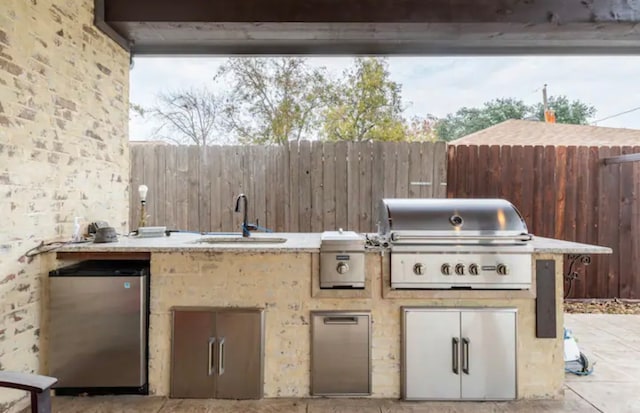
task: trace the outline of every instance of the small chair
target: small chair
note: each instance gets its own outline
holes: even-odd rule
[[[31,413],[51,413],[51,404],[50,389],[59,379],[47,376],[9,371],[0,371],[0,387],[10,388],[28,391],[31,397]]]

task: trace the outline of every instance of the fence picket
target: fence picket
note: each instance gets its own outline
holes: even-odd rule
[[[188,146],[182,146],[178,147],[177,154],[176,168],[177,172],[176,199],[176,228],[189,230],[188,222],[189,210],[188,202],[189,160]]]
[[[222,193],[221,170],[221,151],[219,146],[207,148],[208,166],[208,174],[210,181],[210,193],[208,194],[210,198],[210,225],[208,228],[204,228],[203,231],[212,231],[213,228],[220,229],[222,228],[221,214],[221,199],[220,194]]]
[[[323,231],[323,179],[323,147],[322,143],[318,141],[313,141],[311,148],[311,172],[310,176],[311,180],[311,232],[319,232]]]
[[[359,171],[360,159],[359,148],[362,146],[353,142],[349,142],[347,150],[348,155],[347,176],[347,223],[346,228],[353,230],[359,230],[359,211],[360,209],[358,204],[359,196]]]
[[[395,188],[395,197],[400,198],[407,198],[408,194],[409,164],[409,144],[405,142],[400,142],[395,145],[396,149],[396,169],[395,167],[396,174],[395,179],[396,183]]]
[[[619,215],[619,244],[618,248],[619,256],[619,285],[620,297],[627,298],[631,296],[631,291],[632,279],[636,273],[636,263],[631,262],[634,255],[632,250],[634,234],[632,232],[632,225],[634,189],[633,163],[624,163],[617,165],[619,168],[620,208]],[[633,152],[633,148],[628,146],[623,146],[621,154],[629,154]]]
[[[373,147],[372,143],[365,143],[360,145],[361,154],[360,159],[359,203],[359,226],[359,231],[366,232],[371,232],[375,231],[375,227],[372,224],[372,207],[373,203],[372,196],[372,182],[373,152]]]
[[[298,189],[299,213],[299,232],[311,232],[311,152],[310,154],[311,146],[310,141],[301,141],[299,144],[299,185]]]
[[[598,147],[593,146],[588,148],[588,188],[586,189],[587,195],[587,216],[586,220],[587,230],[587,243],[594,244],[598,243],[599,222],[600,212],[599,198],[600,189],[600,172],[601,166]],[[604,278],[599,272],[601,256],[594,255],[592,258],[592,264],[586,268],[587,274],[586,285],[587,291],[585,297],[598,298],[598,284],[600,278]]]
[[[347,229],[347,205],[348,199],[347,195],[348,189],[348,176],[347,163],[348,149],[347,142],[342,141],[335,144],[336,169],[335,182],[335,198],[336,202],[335,206],[336,210],[336,224],[337,228]]]
[[[287,220],[289,227],[288,231],[295,232],[300,232],[299,209],[299,193],[300,187],[299,164],[299,147],[298,142],[290,142],[289,145],[289,188],[291,188],[289,192],[289,215]]]
[[[336,230],[336,202],[335,183],[336,175],[335,144],[331,143],[322,143],[323,153],[323,204],[324,208],[323,219],[323,226],[324,230]]]
[[[426,198],[434,197],[435,198],[446,198],[447,194],[447,165],[448,163],[446,142],[436,142],[427,146],[427,153],[433,168],[431,183],[432,181],[432,189],[431,194],[425,193]],[[423,160],[424,158],[424,151],[423,153]]]
[[[165,158],[165,168],[164,172],[165,176],[165,216],[163,221],[158,224],[165,225],[170,229],[178,229],[177,224],[176,196],[177,194],[177,146],[169,145],[164,147],[166,155]]]

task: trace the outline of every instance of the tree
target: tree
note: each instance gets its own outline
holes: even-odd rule
[[[502,99],[497,99],[484,103],[481,108],[470,108],[464,107],[460,109],[454,114],[448,114],[445,118],[438,121],[435,128],[437,136],[442,140],[450,141],[510,119],[524,119],[530,111],[530,107],[526,105],[523,101],[509,98]]]
[[[419,142],[426,141],[434,141],[438,140],[435,128],[437,124],[437,120],[433,115],[428,115],[425,117],[413,117],[409,122],[406,128],[406,140],[409,141]]]
[[[589,124],[588,119],[594,117],[596,113],[596,108],[576,100],[570,102],[566,96],[560,96],[556,97],[552,96],[548,100],[548,107],[554,111],[557,123],[576,124]],[[539,103],[533,106],[532,110],[537,118],[544,121],[544,108],[542,103]]]
[[[331,89],[331,101],[324,113],[324,134],[326,139],[335,141],[339,140],[358,141],[381,140],[396,141],[405,139],[406,135],[405,125],[402,115],[403,109],[401,105],[401,84],[391,81],[386,61],[379,58],[356,58],[354,67],[345,71],[343,80]]]
[[[326,81],[323,69],[310,69],[303,58],[282,57],[281,58],[231,58],[220,68],[215,79],[226,83],[225,87],[230,91],[226,98],[224,108],[225,117],[224,126],[243,143],[272,144],[283,144],[289,141],[314,137],[318,124],[320,109],[325,101]]]
[[[221,111],[221,103],[219,97],[205,87],[198,89],[182,90],[158,94],[156,105],[148,110],[142,110],[143,114],[149,113],[158,123],[155,133],[162,139],[172,141],[179,144],[193,144],[204,147],[218,141],[217,130],[218,117]],[[141,108],[135,108],[139,113]]]
[[[503,98],[486,102],[481,108],[471,108],[463,107],[453,114],[449,114],[444,118],[438,121],[435,128],[437,136],[441,139],[447,141],[459,138],[510,119],[523,119],[532,118],[544,121],[543,104],[526,105],[523,101],[510,98]],[[555,111],[557,123],[587,124],[589,118],[595,115],[596,111],[594,107],[578,101],[570,102],[565,96],[549,97],[549,108]]]

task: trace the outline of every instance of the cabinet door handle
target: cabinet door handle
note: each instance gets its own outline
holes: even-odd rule
[[[220,377],[223,373],[224,375],[225,367],[225,338],[221,337],[219,341],[218,347],[219,351],[218,358],[218,374]]]
[[[211,376],[215,371],[214,357],[213,356],[216,339],[215,337],[210,337],[208,341],[208,363],[207,367],[208,371],[208,375]]]
[[[459,340],[457,337],[453,337],[455,338],[452,338],[452,370],[455,375],[459,374]]]
[[[466,374],[469,375],[469,373],[470,369],[469,364],[470,340],[467,338],[463,338],[462,341],[463,363],[462,371]]]
[[[356,317],[324,317],[324,324],[358,324],[358,318]]]

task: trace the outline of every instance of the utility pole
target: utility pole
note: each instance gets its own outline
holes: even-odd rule
[[[542,89],[543,97],[543,114],[545,123],[556,123],[556,119],[555,114],[553,111],[548,108],[547,88],[547,84],[544,84],[543,91]]]

